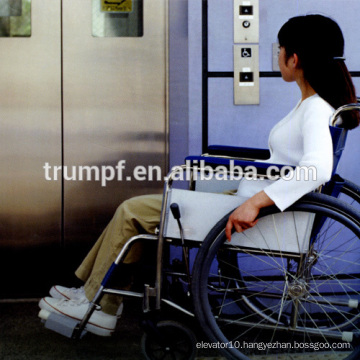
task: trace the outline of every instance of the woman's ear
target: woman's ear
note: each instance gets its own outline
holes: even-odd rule
[[[300,61],[298,56],[295,52],[293,55],[293,64],[294,68],[296,68],[300,67]]]

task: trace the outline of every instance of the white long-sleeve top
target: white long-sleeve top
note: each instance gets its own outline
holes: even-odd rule
[[[237,194],[240,196],[250,197],[262,190],[273,200],[278,208],[282,211],[294,203],[304,195],[314,190],[326,182],[330,180],[333,166],[333,152],[332,141],[329,128],[329,122],[334,110],[323,98],[316,94],[302,101],[284,118],[274,126],[269,135],[269,147],[271,155],[269,159],[261,162],[296,166],[295,171],[299,170],[299,167],[316,167],[316,172],[314,178],[310,172],[309,180],[305,178],[306,173],[303,171],[298,171],[296,176],[292,176],[291,180],[282,178],[278,180],[255,180],[241,181]]]

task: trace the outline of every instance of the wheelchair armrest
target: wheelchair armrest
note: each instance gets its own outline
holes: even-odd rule
[[[267,149],[250,148],[244,147],[237,147],[217,145],[211,145],[208,149],[208,155],[229,156],[235,158],[257,159],[262,160],[268,159],[270,156],[270,151]]]
[[[187,164],[189,163],[193,166],[202,166],[202,165],[210,167],[213,169],[220,166],[225,167],[229,171],[236,170],[239,166],[244,174],[248,171],[252,171],[254,168],[257,170],[257,174],[262,175],[267,175],[276,176],[280,175],[281,169],[285,168],[285,174],[289,171],[289,167],[295,169],[295,166],[291,166],[287,165],[279,164],[268,163],[234,159],[229,158],[201,156],[188,156],[185,160]],[[277,167],[275,168],[271,168],[271,172],[269,175],[270,167]]]

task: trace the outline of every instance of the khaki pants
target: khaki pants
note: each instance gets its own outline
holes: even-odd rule
[[[162,199],[162,195],[146,195],[133,198],[125,201],[119,206],[112,219],[75,273],[77,277],[85,282],[85,293],[87,298],[91,300],[99,288],[104,276],[124,245],[131,237],[141,233],[146,233],[153,234],[160,221]],[[122,297],[111,295],[104,295],[101,302],[102,310],[106,313],[114,315],[122,301]],[[125,259],[124,263],[133,263],[139,260],[141,255],[141,243],[137,243],[132,248]]]

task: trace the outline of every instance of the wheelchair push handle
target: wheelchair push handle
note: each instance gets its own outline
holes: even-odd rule
[[[170,206],[171,211],[173,215],[174,219],[179,220],[181,217],[179,205],[176,203],[172,203]]]
[[[185,245],[184,233],[182,225],[180,219],[181,217],[179,205],[176,203],[171,203],[170,205],[170,209],[174,218],[177,222],[179,227],[180,234],[182,246],[183,257],[182,261],[184,264],[187,277],[187,280],[189,289],[190,289],[191,285],[191,281],[189,263],[188,259],[189,255],[188,249]],[[187,296],[190,297],[190,291],[188,290],[187,292]]]

